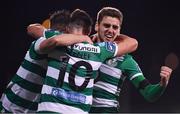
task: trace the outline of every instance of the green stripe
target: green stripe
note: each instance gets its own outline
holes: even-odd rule
[[[30,62],[26,60],[24,60],[21,66],[27,70],[32,72],[42,77],[45,77],[46,71],[44,68],[40,66]]]
[[[40,93],[42,88],[42,85],[39,85],[28,81],[22,78],[16,74],[13,78],[12,81],[12,82],[17,84],[23,88],[32,92],[36,93]]]
[[[60,61],[53,58],[48,57],[48,66],[50,66],[59,70],[60,68]]]
[[[2,102],[0,100],[0,113],[3,108],[2,103]]]
[[[35,42],[33,42],[30,47],[29,52],[31,58],[36,60],[43,59],[47,58],[47,54],[39,54],[35,52],[34,48]]]
[[[107,99],[112,100],[117,100],[117,96],[116,95],[102,89],[97,87],[94,87],[93,94],[94,97]]]
[[[45,36],[47,39],[53,36],[63,34],[63,32],[61,32],[54,30],[48,29],[50,30],[45,31]]]
[[[37,110],[38,104],[39,103],[32,102],[24,99],[13,93],[14,92],[10,90],[12,89],[8,88],[6,92],[7,98],[13,103],[19,106],[30,109],[31,110]]]
[[[106,74],[102,72],[100,72],[99,76],[100,74],[99,80],[100,80],[107,83],[111,84],[115,86],[119,86],[118,85],[120,79],[114,77]],[[122,79],[121,82],[122,84]]]
[[[57,80],[51,77],[47,76],[46,77],[44,82],[47,86],[48,85],[52,87],[61,88],[66,90],[75,91],[73,90],[72,90],[68,83],[66,83],[64,82],[62,87],[59,87],[57,84]],[[84,94],[85,95],[89,95],[87,96],[92,95],[93,89],[94,88],[86,88],[82,91],[80,92]]]
[[[88,112],[90,109],[91,105],[87,104],[77,103],[72,102],[68,100],[57,98],[56,97],[45,94],[42,94],[41,97],[40,103],[45,102],[49,102],[54,103],[52,102],[62,104],[74,107],[84,110],[86,112]]]

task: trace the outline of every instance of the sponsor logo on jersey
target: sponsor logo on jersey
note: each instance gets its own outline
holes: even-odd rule
[[[85,103],[86,100],[86,96],[80,93],[75,92],[66,90],[59,88],[53,88],[51,94],[56,97],[62,99],[62,98],[73,102],[80,103]]]
[[[100,48],[89,44],[78,43],[80,44],[75,44],[73,48],[77,50],[91,52],[96,53],[100,53]]]

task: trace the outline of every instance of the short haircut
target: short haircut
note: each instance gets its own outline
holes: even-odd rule
[[[70,30],[72,26],[72,28],[83,28],[83,34],[87,35],[91,32],[92,24],[93,24],[92,19],[88,13],[82,10],[78,9],[74,10],[71,14],[70,25]]]
[[[123,15],[121,11],[115,8],[111,7],[105,7],[103,8],[98,12],[97,17],[97,23],[99,24],[105,16],[115,17],[116,18],[121,22],[123,21]]]
[[[70,21],[70,12],[67,10],[59,10],[55,12],[50,16],[50,28],[56,30],[58,30],[64,32],[66,31]]]

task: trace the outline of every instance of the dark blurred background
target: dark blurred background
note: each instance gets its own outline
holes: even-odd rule
[[[180,34],[180,12],[179,14],[180,9],[178,0],[109,0],[42,0],[6,0],[0,4],[1,12],[0,20],[1,24],[1,43],[0,54],[1,52],[0,74],[1,78],[0,83],[0,95],[3,92],[7,84],[15,73],[21,63],[28,48],[30,44],[33,40],[26,32],[26,28],[29,24],[34,23],[41,23],[48,18],[51,13],[57,10],[66,9],[71,11],[76,8],[79,8],[85,10],[93,17],[94,21],[96,20],[96,14],[102,7],[107,6],[115,7],[119,9],[123,12],[124,16],[124,21],[122,27],[121,33],[126,34],[137,39],[139,43],[138,50],[132,54],[140,66],[144,74],[148,80],[152,83],[158,83],[160,78],[159,74],[161,66],[165,64],[174,68],[169,84],[165,92],[162,96],[158,101],[154,103],[150,103],[146,102],[143,98],[138,92],[132,85],[129,81],[126,81],[123,88],[120,101],[121,108],[121,112],[180,112],[180,69],[179,65],[180,53],[179,42]]]

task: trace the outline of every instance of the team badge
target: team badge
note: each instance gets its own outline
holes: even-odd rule
[[[106,42],[106,49],[111,52],[115,52],[115,47],[116,49],[115,43],[111,42]]]
[[[117,62],[116,58],[112,58],[114,59],[110,59],[106,61],[106,64],[113,67],[117,66],[118,63]]]

